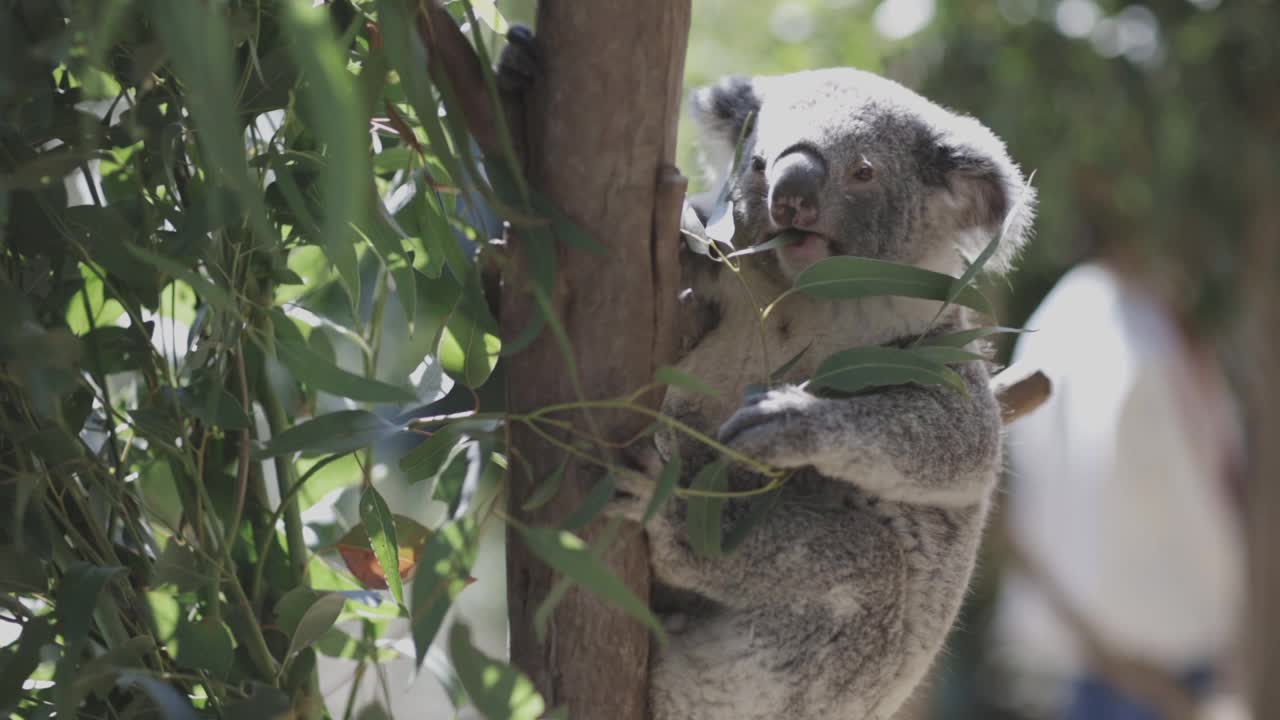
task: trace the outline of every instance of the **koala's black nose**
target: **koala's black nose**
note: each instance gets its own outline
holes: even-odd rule
[[[815,153],[806,149],[796,149],[782,156],[773,167],[769,204],[771,217],[778,226],[803,228],[816,223],[819,216],[819,195],[826,178],[825,162]]]

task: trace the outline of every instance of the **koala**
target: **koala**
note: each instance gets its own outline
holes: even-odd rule
[[[733,553],[711,559],[692,552],[686,527],[686,502],[675,497],[647,525],[655,581],[655,610],[682,621],[665,646],[654,648],[649,703],[653,720],[890,719],[921,682],[950,629],[967,588],[1001,462],[1002,424],[984,362],[955,364],[969,391],[908,384],[845,397],[819,397],[802,384],[823,357],[856,346],[905,346],[923,335],[973,328],[972,310],[929,301],[891,296],[837,301],[793,294],[777,305],[761,329],[758,310],[788,288],[798,273],[826,257],[845,254],[905,263],[958,276],[996,235],[1003,240],[984,268],[1005,273],[1030,232],[1034,195],[1000,140],[976,120],[950,112],[890,80],[854,69],[826,69],[773,77],[729,78],[692,93],[692,111],[704,135],[702,148],[712,168],[727,168],[742,137],[741,159],[731,174],[718,180],[732,204],[736,247],[745,248],[785,234],[792,242],[769,252],[741,256],[738,276],[709,258],[686,251],[681,264],[691,296],[680,369],[715,388],[715,398],[672,385],[663,403],[664,413],[765,464],[792,471],[770,510]],[[679,451],[687,482],[716,455],[684,435],[661,433],[656,439],[658,460]],[[653,485],[626,473],[611,512],[639,520]],[[769,479],[736,464],[727,473],[729,490],[759,489]],[[725,534],[738,525],[760,497],[726,501],[723,517]],[[741,400],[749,387],[798,354],[783,383]]]

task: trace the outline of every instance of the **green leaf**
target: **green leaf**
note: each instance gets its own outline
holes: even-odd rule
[[[469,626],[460,622],[453,625],[449,638],[450,659],[461,682],[476,709],[488,720],[538,720],[545,709],[545,703],[530,680],[509,664],[492,659],[477,650],[472,643]]]
[[[317,353],[305,344],[296,340],[297,330],[284,314],[274,314],[272,318],[276,333],[276,344],[277,357],[298,379],[311,387],[362,402],[385,403],[403,403],[416,401],[417,397],[412,391],[346,371]]]
[[[751,497],[743,499],[750,503],[750,507],[744,517],[736,523],[730,531],[723,536],[723,549],[725,553],[730,553],[737,549],[755,527],[771,512],[777,507],[783,494],[775,489],[760,496]]]
[[[946,301],[959,281],[951,276],[908,265],[854,256],[837,256],[822,260],[803,271],[795,278],[792,289],[815,297],[827,299],[852,299],[877,296],[899,296],[941,301]],[[987,314],[993,313],[990,303],[981,293],[970,287],[965,287],[956,296],[954,302]]]
[[[489,311],[477,273],[473,270],[468,272],[462,292],[450,315],[447,325],[448,332],[443,336],[439,349],[439,356],[443,369],[453,377],[469,387],[476,388],[485,382],[496,364],[501,344],[497,336],[499,329]]]
[[[345,597],[337,593],[321,593],[308,604],[298,619],[296,625],[289,634],[290,642],[286,657],[286,661],[297,653],[313,644],[333,626],[341,612],[345,602]]]
[[[449,457],[462,436],[457,425],[446,425],[437,429],[416,447],[400,459],[399,464],[400,469],[405,472],[409,482],[415,482],[435,476]]]
[[[719,393],[700,379],[693,376],[677,368],[669,366],[662,366],[655,371],[655,380],[661,384],[678,386],[696,393],[711,397],[718,397]]]
[[[42,562],[37,554],[29,551],[22,551],[14,545],[2,545],[0,549],[0,590],[6,593],[43,594],[48,590],[48,582]]]
[[[352,226],[365,217],[367,200],[373,191],[369,184],[371,173],[362,107],[353,77],[346,69],[345,53],[338,45],[327,8],[317,8],[309,3],[289,2],[283,4],[282,24],[291,36],[287,46],[294,61],[304,74],[299,93],[308,125],[325,147],[326,162],[320,179],[324,214],[322,229],[322,244],[352,298],[359,297],[359,278]]]
[[[529,512],[544,505],[556,495],[565,474],[567,459],[559,464],[542,482],[523,504],[522,509]]]
[[[176,662],[189,669],[210,671],[215,677],[224,678],[230,672],[234,659],[234,650],[231,637],[226,627],[212,618],[204,618],[197,622],[181,624],[173,641],[176,647]]]
[[[24,624],[14,651],[6,654],[5,661],[0,666],[0,713],[7,713],[18,701],[22,695],[24,682],[35,672],[41,662],[41,650],[46,645],[55,641],[55,633],[53,628],[44,618],[35,618]]]
[[[145,334],[131,328],[101,325],[103,318],[99,316],[94,318],[97,328],[82,336],[82,343],[85,348],[84,357],[89,359],[88,369],[102,375],[142,369],[152,350]],[[68,310],[73,310],[80,301],[78,296]],[[100,365],[94,365],[95,360]]]
[[[421,666],[451,604],[468,583],[470,570],[475,561],[478,527],[473,517],[465,517],[444,525],[432,536],[425,549],[413,582],[411,606],[411,627],[416,653],[416,664]]]
[[[720,496],[691,494],[687,499],[687,529],[691,548],[698,554],[705,557],[718,557],[722,555],[722,513],[726,499]],[[690,488],[693,491],[704,493],[724,493],[727,489],[728,475],[727,471],[729,464],[727,460],[721,458],[703,467],[695,478]]]
[[[642,519],[642,524],[647,524],[659,512],[661,508],[674,492],[682,470],[682,461],[677,449],[675,450],[671,458],[663,468],[658,477],[654,491]]]
[[[207,168],[214,170],[212,176],[234,189],[242,206],[248,209],[249,220],[263,242],[276,236],[267,217],[260,187],[251,175],[246,161],[243,126],[239,119],[236,85],[232,70],[238,66],[232,50],[238,45],[233,42],[227,20],[228,15],[218,5],[210,3],[176,3],[169,0],[151,0],[149,16],[155,24],[154,36],[165,45],[177,74],[187,91],[181,96],[195,123],[195,135]]]
[[[212,383],[204,383],[181,389],[178,394],[181,405],[186,412],[208,425],[230,430],[249,429],[252,423],[238,400],[225,387]]]
[[[616,490],[616,479],[612,471],[605,473],[594,485],[580,504],[569,517],[560,524],[562,528],[568,530],[577,530],[586,525],[601,512],[607,503],[614,497]]]
[[[401,431],[401,428],[367,411],[361,410],[345,410],[320,416],[294,426],[274,437],[263,447],[255,453],[255,458],[260,459],[302,451],[322,451],[332,453],[342,453],[361,448]]]
[[[133,685],[142,689],[160,712],[160,717],[164,720],[197,720],[197,716],[189,701],[176,691],[173,686],[165,682],[138,672],[125,672],[120,674],[117,681],[121,685],[126,687]],[[239,715],[229,712],[226,717],[274,717],[265,715]]]
[[[152,583],[156,585],[171,584],[181,592],[198,591],[208,586],[215,578],[203,571],[207,569],[197,555],[187,546],[171,538],[153,567]]]
[[[360,515],[368,534],[370,545],[383,570],[389,590],[398,604],[404,605],[403,589],[399,563],[399,549],[395,521],[384,499],[373,486],[369,485],[362,494],[360,501]]]
[[[78,562],[71,565],[64,574],[58,587],[55,604],[55,613],[58,619],[58,629],[64,640],[65,650],[55,669],[55,699],[60,717],[75,717],[73,687],[76,669],[88,638],[101,592],[110,580],[126,570],[121,567],[101,567],[82,562]]]
[[[172,259],[159,255],[141,247],[133,245],[126,245],[127,250],[137,258],[151,265],[164,274],[181,280],[186,283],[206,302],[233,317],[239,317],[239,310],[234,299],[226,290],[214,284],[195,271]]]
[[[411,254],[404,250],[401,234],[386,214],[380,200],[376,200],[377,206],[367,222],[369,230],[367,238],[380,258],[386,270],[393,278],[395,294],[405,312],[406,318],[411,327],[415,322],[417,293],[416,286],[416,272],[413,266]]]
[[[540,558],[554,569],[592,593],[611,603],[647,626],[661,639],[665,638],[664,631],[647,604],[638,598],[588,547],[580,538],[570,532],[549,528],[521,528],[520,532],[529,548]]]
[[[966,387],[962,378],[944,364],[908,350],[884,347],[864,347],[839,352],[825,359],[819,366],[810,382],[811,386],[829,389],[844,393],[852,393],[871,388],[896,385],[912,382],[924,385],[945,385],[962,392]]]

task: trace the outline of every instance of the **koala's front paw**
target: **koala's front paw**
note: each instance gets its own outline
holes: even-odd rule
[[[718,434],[720,441],[748,456],[775,467],[792,468],[810,464],[814,449],[813,423],[814,409],[824,401],[796,386],[787,385],[753,396],[722,425]]]
[[[506,93],[519,93],[531,87],[542,71],[542,62],[541,53],[532,30],[526,26],[514,24],[509,29],[506,36],[508,43],[501,52],[496,73],[496,79],[500,90]]]

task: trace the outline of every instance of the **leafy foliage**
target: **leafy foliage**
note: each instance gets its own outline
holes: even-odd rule
[[[442,94],[427,81],[422,45],[413,31],[416,3],[280,0],[179,3],[145,0],[0,4],[4,64],[0,85],[0,380],[0,493],[8,513],[0,528],[4,619],[21,630],[0,653],[0,707],[18,717],[155,711],[167,717],[226,716],[250,708],[315,716],[325,713],[313,678],[317,652],[332,652],[353,622],[377,638],[420,592],[406,586],[420,557],[464,567],[474,557],[478,526],[492,519],[493,500],[465,505],[446,458],[476,477],[494,474],[494,423],[439,434],[444,456],[430,475],[438,485],[436,505],[392,513],[374,468],[411,450],[422,418],[458,402],[451,388],[477,388],[468,410],[489,410],[498,387],[493,371],[501,345],[482,292],[477,261],[494,229],[479,200],[493,194],[459,125],[442,123]],[[351,570],[316,561],[324,539],[343,535],[343,526],[362,535],[367,562]],[[303,524],[302,511],[327,491],[363,496],[358,516]],[[422,526],[442,512],[474,529],[461,536]],[[378,663],[380,649],[371,641],[340,652],[361,663]],[[394,603],[348,589],[382,582]],[[402,21],[383,33],[379,11]],[[435,637],[418,633],[420,658]],[[435,572],[417,573],[432,588]]]

